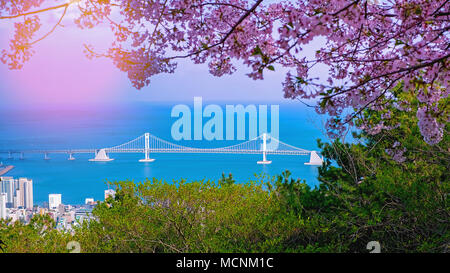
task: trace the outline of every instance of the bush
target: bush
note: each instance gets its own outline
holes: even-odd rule
[[[155,179],[136,184],[129,181],[110,183],[117,188],[117,193],[114,199],[110,199],[95,208],[94,213],[98,218],[98,222],[92,222],[77,232],[76,236],[86,251],[127,252],[257,252],[268,250],[268,239],[283,232],[270,219],[275,213],[276,203],[271,192],[263,189],[263,184],[258,182],[243,184],[237,184],[229,177],[216,183],[209,181],[203,181],[188,183],[182,181],[169,184]]]

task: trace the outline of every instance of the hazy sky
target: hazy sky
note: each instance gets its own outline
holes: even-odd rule
[[[100,49],[105,48],[111,43],[112,37],[107,28],[97,28],[93,30],[80,30],[67,18],[63,23],[65,27],[59,28],[49,37],[39,43],[35,47],[35,53],[31,60],[20,70],[11,71],[4,65],[0,63],[0,100],[3,105],[55,103],[55,104],[82,103],[150,101],[192,101],[194,96],[202,96],[204,100],[219,101],[283,101],[282,82],[285,76],[286,70],[266,71],[264,81],[255,81],[244,75],[249,71],[247,67],[242,66],[235,74],[221,77],[215,77],[209,74],[207,65],[194,65],[188,60],[180,61],[175,74],[161,74],[153,77],[149,86],[137,91],[132,87],[125,73],[115,68],[109,60],[105,59],[88,60],[83,53],[83,43],[92,44]],[[8,47],[8,41],[11,36],[11,25],[7,22],[0,22],[0,50]],[[43,31],[53,27],[49,22],[42,26]],[[309,52],[314,52],[314,45]]]

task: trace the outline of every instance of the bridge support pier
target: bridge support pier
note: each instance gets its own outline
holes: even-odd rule
[[[20,160],[24,160],[24,153],[22,153],[24,152],[20,153]]]
[[[49,155],[48,157],[48,153],[45,153],[44,158],[44,160],[50,160]]]
[[[69,153],[69,157],[68,160],[71,161],[75,160],[74,156],[73,158],[73,153]]]
[[[267,134],[265,133],[263,133],[263,148],[262,146],[263,154],[262,152],[263,156],[263,160],[261,161],[257,161],[257,164],[270,164],[273,162],[268,160],[267,159],[266,157],[267,147],[266,143],[267,139]]]
[[[150,145],[149,144],[149,137],[150,137],[149,133],[145,133],[145,147],[144,151],[145,157],[144,159],[139,160],[139,162],[152,162],[156,160],[151,158],[149,156]]]
[[[8,159],[13,159],[12,153],[11,152],[7,153],[9,154],[8,157]]]
[[[324,157],[320,158],[316,151],[311,151],[310,156],[310,161],[303,164],[307,165],[320,166],[323,164],[323,158]]]
[[[115,160],[110,158],[109,157],[107,154],[105,149],[100,149],[96,154],[94,159],[89,159],[89,161],[100,162],[107,162]]]

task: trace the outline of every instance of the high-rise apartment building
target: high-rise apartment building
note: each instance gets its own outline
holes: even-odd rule
[[[23,188],[23,202],[24,200],[23,206],[27,209],[32,209],[33,207],[33,189],[32,180],[31,180],[24,178],[20,178],[19,180],[19,184],[21,184]]]
[[[5,193],[0,193],[0,219],[6,219],[7,217],[6,208],[7,198],[7,194]]]
[[[58,209],[59,205],[63,202],[61,202],[61,194],[49,194],[49,209],[53,209],[54,210]]]
[[[11,177],[2,177],[0,183],[0,193],[6,193],[6,206],[9,208],[15,208],[22,207],[28,209],[33,209],[33,189],[32,180],[24,178],[15,179]]]
[[[14,179],[11,177],[2,177],[0,180],[0,193],[6,193],[7,198],[6,203],[6,207],[9,208],[13,208],[14,206],[14,197],[16,188]]]

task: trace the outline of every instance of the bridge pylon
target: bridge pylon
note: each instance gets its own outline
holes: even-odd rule
[[[152,162],[156,160],[151,158],[149,156],[150,151],[150,147],[149,143],[150,135],[149,133],[145,133],[145,146],[144,150],[145,158],[138,161],[141,162]]]
[[[267,160],[266,156],[267,150],[267,143],[266,145],[267,139],[267,134],[265,133],[264,132],[262,136],[263,140],[263,145],[262,149],[263,159],[262,161],[257,161],[257,164],[270,164],[273,162],[268,160]]]

